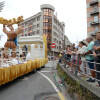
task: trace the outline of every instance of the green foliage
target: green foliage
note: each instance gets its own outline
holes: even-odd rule
[[[94,95],[89,91],[85,88],[81,86],[80,82],[77,82],[71,78],[68,74],[64,72],[60,65],[61,64],[57,64],[57,68],[58,74],[62,79],[63,77],[65,81],[68,86],[67,91],[68,93],[73,94],[77,94],[80,99],[78,100],[97,100],[95,96],[94,98]]]

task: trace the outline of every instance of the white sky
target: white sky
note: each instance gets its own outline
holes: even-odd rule
[[[1,13],[0,11],[0,17],[3,17],[7,19],[14,18],[14,17],[17,18],[19,16],[23,15],[25,19],[39,12],[40,12],[40,5],[43,4],[50,4],[54,6],[55,8],[55,12],[57,12],[57,16],[60,21],[64,21],[65,23],[65,33],[68,37],[69,39],[72,43],[76,43],[78,37],[78,41],[80,41],[86,38],[87,34],[87,29],[86,12],[86,0],[5,0],[5,5],[2,11]],[[3,34],[4,35],[1,40],[0,42],[0,46],[3,46],[7,38],[2,31],[2,25],[0,25],[0,34]],[[0,0],[1,1],[2,1],[4,0]]]

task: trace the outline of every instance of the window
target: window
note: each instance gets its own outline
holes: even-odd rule
[[[40,30],[36,30],[38,31],[35,33],[39,34],[40,32]]]
[[[97,22],[98,22],[98,16],[94,16],[94,21]]]
[[[34,35],[35,35],[35,31],[31,34]]]
[[[29,36],[32,34],[28,33],[28,37]]]
[[[37,20],[38,22],[40,19],[40,17],[38,17]]]
[[[36,17],[34,20],[33,18],[33,22],[36,22]]]
[[[26,31],[29,29],[25,28],[25,32]]]
[[[33,25],[33,29],[36,28],[36,25]]]
[[[98,30],[98,26],[95,26],[95,32],[99,31]]]
[[[24,35],[27,36],[27,34]]]
[[[94,7],[94,11],[97,11],[98,7]]]
[[[37,27],[40,27],[40,24],[37,24]]]

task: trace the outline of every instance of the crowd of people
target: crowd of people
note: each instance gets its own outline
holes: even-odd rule
[[[25,61],[26,60],[27,52],[27,47],[28,46],[24,45],[21,52],[5,52],[3,47],[0,52],[1,52],[0,55],[0,66],[3,67],[2,63],[7,63],[8,61],[12,61],[14,59],[21,61]]]
[[[85,81],[90,82],[95,82],[97,79],[98,84],[96,86],[100,87],[100,33],[99,31],[96,35],[96,39],[92,39],[94,38],[91,36],[86,38],[86,44],[84,41],[80,41],[78,46],[76,48],[74,43],[72,46],[68,45],[65,49],[66,50],[61,50],[60,54],[59,55],[59,63],[63,63],[64,61],[65,68],[68,67],[69,67],[70,70],[73,74],[75,71],[75,67],[76,69],[77,62],[79,62],[78,75],[82,77],[83,76],[85,76],[89,78],[89,79]]]

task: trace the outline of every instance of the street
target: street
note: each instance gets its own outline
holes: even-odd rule
[[[54,77],[53,76],[54,70],[52,70],[52,67],[50,67],[52,65],[50,61],[47,65],[46,63],[46,67],[41,69],[42,70],[36,71],[38,72],[33,72],[27,75],[23,76],[22,77],[15,80],[14,81],[4,85],[0,87],[0,100],[50,100],[48,99],[44,99],[47,97],[52,97],[53,95],[53,99],[54,97],[57,98],[56,97],[60,99],[55,99],[53,100],[66,100],[65,98],[59,90],[56,85],[54,81]],[[47,67],[48,65],[49,67]]]

